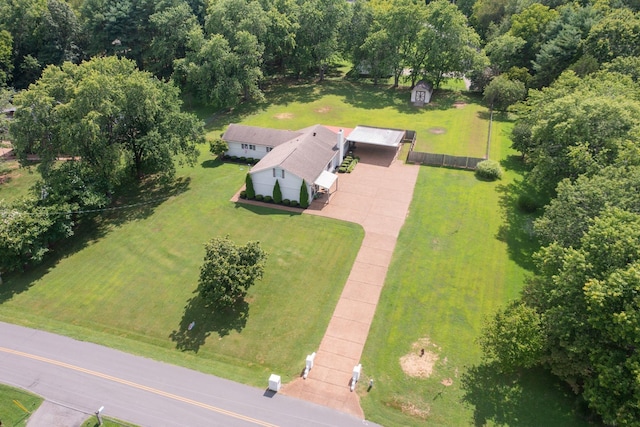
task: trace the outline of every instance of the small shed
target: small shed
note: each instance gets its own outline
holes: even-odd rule
[[[412,90],[411,95],[411,103],[415,106],[422,106],[425,104],[429,103],[433,92],[433,88],[431,84],[421,80],[416,85]]]

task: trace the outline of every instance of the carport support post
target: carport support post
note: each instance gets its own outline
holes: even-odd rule
[[[103,425],[103,422],[101,417],[101,413],[104,409],[104,406],[101,406],[95,413],[95,414],[97,418],[98,424],[99,426]]]

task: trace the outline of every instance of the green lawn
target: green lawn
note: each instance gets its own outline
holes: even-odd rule
[[[5,161],[0,159],[0,200],[11,202],[27,194],[30,187],[36,182],[39,177],[35,167],[25,168],[20,168],[16,160]]]
[[[517,297],[530,264],[527,258],[535,248],[535,242],[527,232],[532,218],[518,213],[508,195],[510,184],[518,178],[518,171],[512,167],[514,154],[509,148],[508,134],[513,123],[501,115],[493,124],[491,158],[505,159],[506,177],[500,182],[479,182],[471,172],[443,168],[421,167],[408,219],[401,233],[364,352],[362,363],[368,376],[375,378],[375,387],[368,392],[361,390],[362,404],[368,418],[384,425],[438,425],[442,426],[484,424],[535,426],[585,425],[573,412],[571,393],[556,385],[551,378],[540,372],[529,372],[507,379],[488,367],[480,364],[480,350],[475,341],[485,319],[504,303]],[[410,354],[422,364],[431,355],[437,357],[430,377],[424,378],[404,374],[399,359]],[[423,360],[418,356],[421,347],[427,352]],[[462,386],[462,377],[466,377],[466,386]]]
[[[0,418],[3,427],[25,426],[29,416],[33,412],[39,407],[43,400],[37,396],[19,389],[0,384]],[[24,409],[28,411],[26,413]]]
[[[364,85],[348,81],[327,81],[319,85],[302,83],[284,88],[277,86],[268,91],[268,103],[255,107],[242,106],[229,115],[219,116],[217,120],[207,120],[206,116],[200,115],[211,124],[210,137],[217,137],[228,122],[240,122],[249,125],[295,130],[317,123],[352,128],[358,125],[365,125],[417,130],[416,150],[458,155],[481,157],[485,156],[488,125],[488,110],[480,102],[480,97],[455,89],[443,89],[435,92],[431,104],[422,108],[411,106],[410,101],[410,92],[408,88],[394,89],[384,86]],[[451,87],[457,87],[453,82]]]
[[[62,256],[24,274],[7,275],[0,291],[0,319],[58,332],[263,387],[270,372],[281,373],[285,382],[299,375],[306,354],[318,347],[364,234],[359,226],[323,218],[234,205],[228,200],[243,183],[247,167],[219,163],[203,152],[198,167],[179,170],[180,181],[171,192],[149,189],[130,201],[171,195],[142,207],[115,211],[95,227],[81,232],[61,249]],[[516,213],[508,190],[518,175],[519,162],[509,147],[508,135],[513,122],[497,114],[492,131],[489,157],[501,161],[508,172],[502,182],[479,182],[470,171],[422,167],[407,222],[401,234],[363,357],[364,375],[375,379],[374,389],[363,393],[362,402],[367,417],[385,425],[419,425],[426,419],[433,425],[468,425],[477,420],[513,425],[579,425],[571,415],[571,404],[547,377],[533,373],[509,382],[478,365],[480,353],[475,341],[484,318],[519,293],[535,246],[528,232],[532,218]],[[246,104],[222,115],[192,104],[206,122],[209,137],[217,137],[229,122],[296,130],[317,123],[348,127],[360,124],[417,130],[419,149],[460,155],[485,156],[489,114],[477,98],[455,89],[436,93],[431,106],[422,109],[409,106],[409,89],[396,90],[344,81],[328,81],[319,85],[300,83],[285,88],[274,86],[267,92],[268,102],[261,105]],[[251,290],[246,303],[229,312],[209,313],[194,296],[205,241],[214,236],[227,234],[236,241],[259,240],[270,254],[264,279]],[[438,356],[433,375],[428,379],[408,378],[400,369],[399,358],[414,351],[412,343],[429,338],[427,349]],[[479,389],[461,388],[461,377],[468,371]],[[185,327],[195,319],[196,327],[189,333]],[[428,132],[433,128],[444,128],[442,135]],[[440,382],[450,379],[453,385],[445,386]],[[454,102],[467,104],[456,109]]]
[[[280,373],[285,381],[299,374],[305,355],[318,347],[363,237],[361,226],[318,217],[236,205],[229,200],[245,180],[246,167],[230,164],[221,164],[204,154],[197,168],[181,170],[183,187],[168,199],[140,208],[118,210],[97,230],[76,236],[60,258],[22,274],[7,275],[0,291],[0,319],[49,330],[188,366],[251,384],[263,385],[272,371]],[[227,234],[235,241],[259,240],[269,254],[264,279],[251,289],[245,302],[229,312],[211,313],[193,296],[204,254],[203,243],[212,237]],[[195,320],[196,328],[186,332],[187,324]]]

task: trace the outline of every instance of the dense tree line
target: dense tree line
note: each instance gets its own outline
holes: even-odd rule
[[[463,13],[453,4],[445,0],[426,3],[413,0],[373,1],[358,0],[353,5],[344,0],[139,0],[87,0],[68,2],[61,0],[0,0],[0,84],[22,89],[37,80],[48,65],[61,65],[65,61],[77,63],[92,57],[113,55],[132,59],[140,70],[148,71],[163,79],[173,79],[179,87],[218,107],[230,107],[245,99],[262,100],[261,82],[272,76],[317,77],[321,82],[329,66],[339,58],[350,59],[363,71],[376,79],[389,75],[395,76],[395,87],[405,70],[410,70],[411,85],[423,77],[438,86],[444,76],[482,69],[488,63],[480,47],[481,41]]]
[[[534,256],[535,270],[527,281],[521,297],[495,314],[488,323],[480,339],[486,361],[497,364],[505,373],[537,366],[544,367],[567,383],[607,425],[637,425],[640,418],[640,353],[640,316],[640,118],[640,55],[638,39],[640,32],[637,4],[565,4],[535,3],[520,10],[509,2],[488,2],[478,0],[470,14],[486,38],[485,50],[491,62],[490,70],[483,72],[487,84],[484,98],[504,96],[508,91],[491,89],[501,79],[520,79],[528,90],[527,98],[514,108],[518,118],[513,131],[513,146],[522,153],[522,160],[528,168],[522,187],[528,200],[535,199],[542,212],[534,223],[535,234],[542,246]]]

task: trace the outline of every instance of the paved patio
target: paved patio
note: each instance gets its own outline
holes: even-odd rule
[[[395,150],[361,146],[354,153],[362,159],[351,174],[340,174],[335,191],[327,201],[325,197],[314,201],[304,213],[329,217],[357,223],[363,226],[366,234],[342,293],[316,355],[313,367],[306,380],[299,378],[284,386],[281,390],[284,394],[327,406],[365,419],[356,392],[350,392],[349,386],[353,367],[359,363],[400,230],[407,216],[420,166],[406,165],[397,159]],[[376,373],[367,371],[367,366],[362,366],[362,374],[366,377],[376,377]]]

